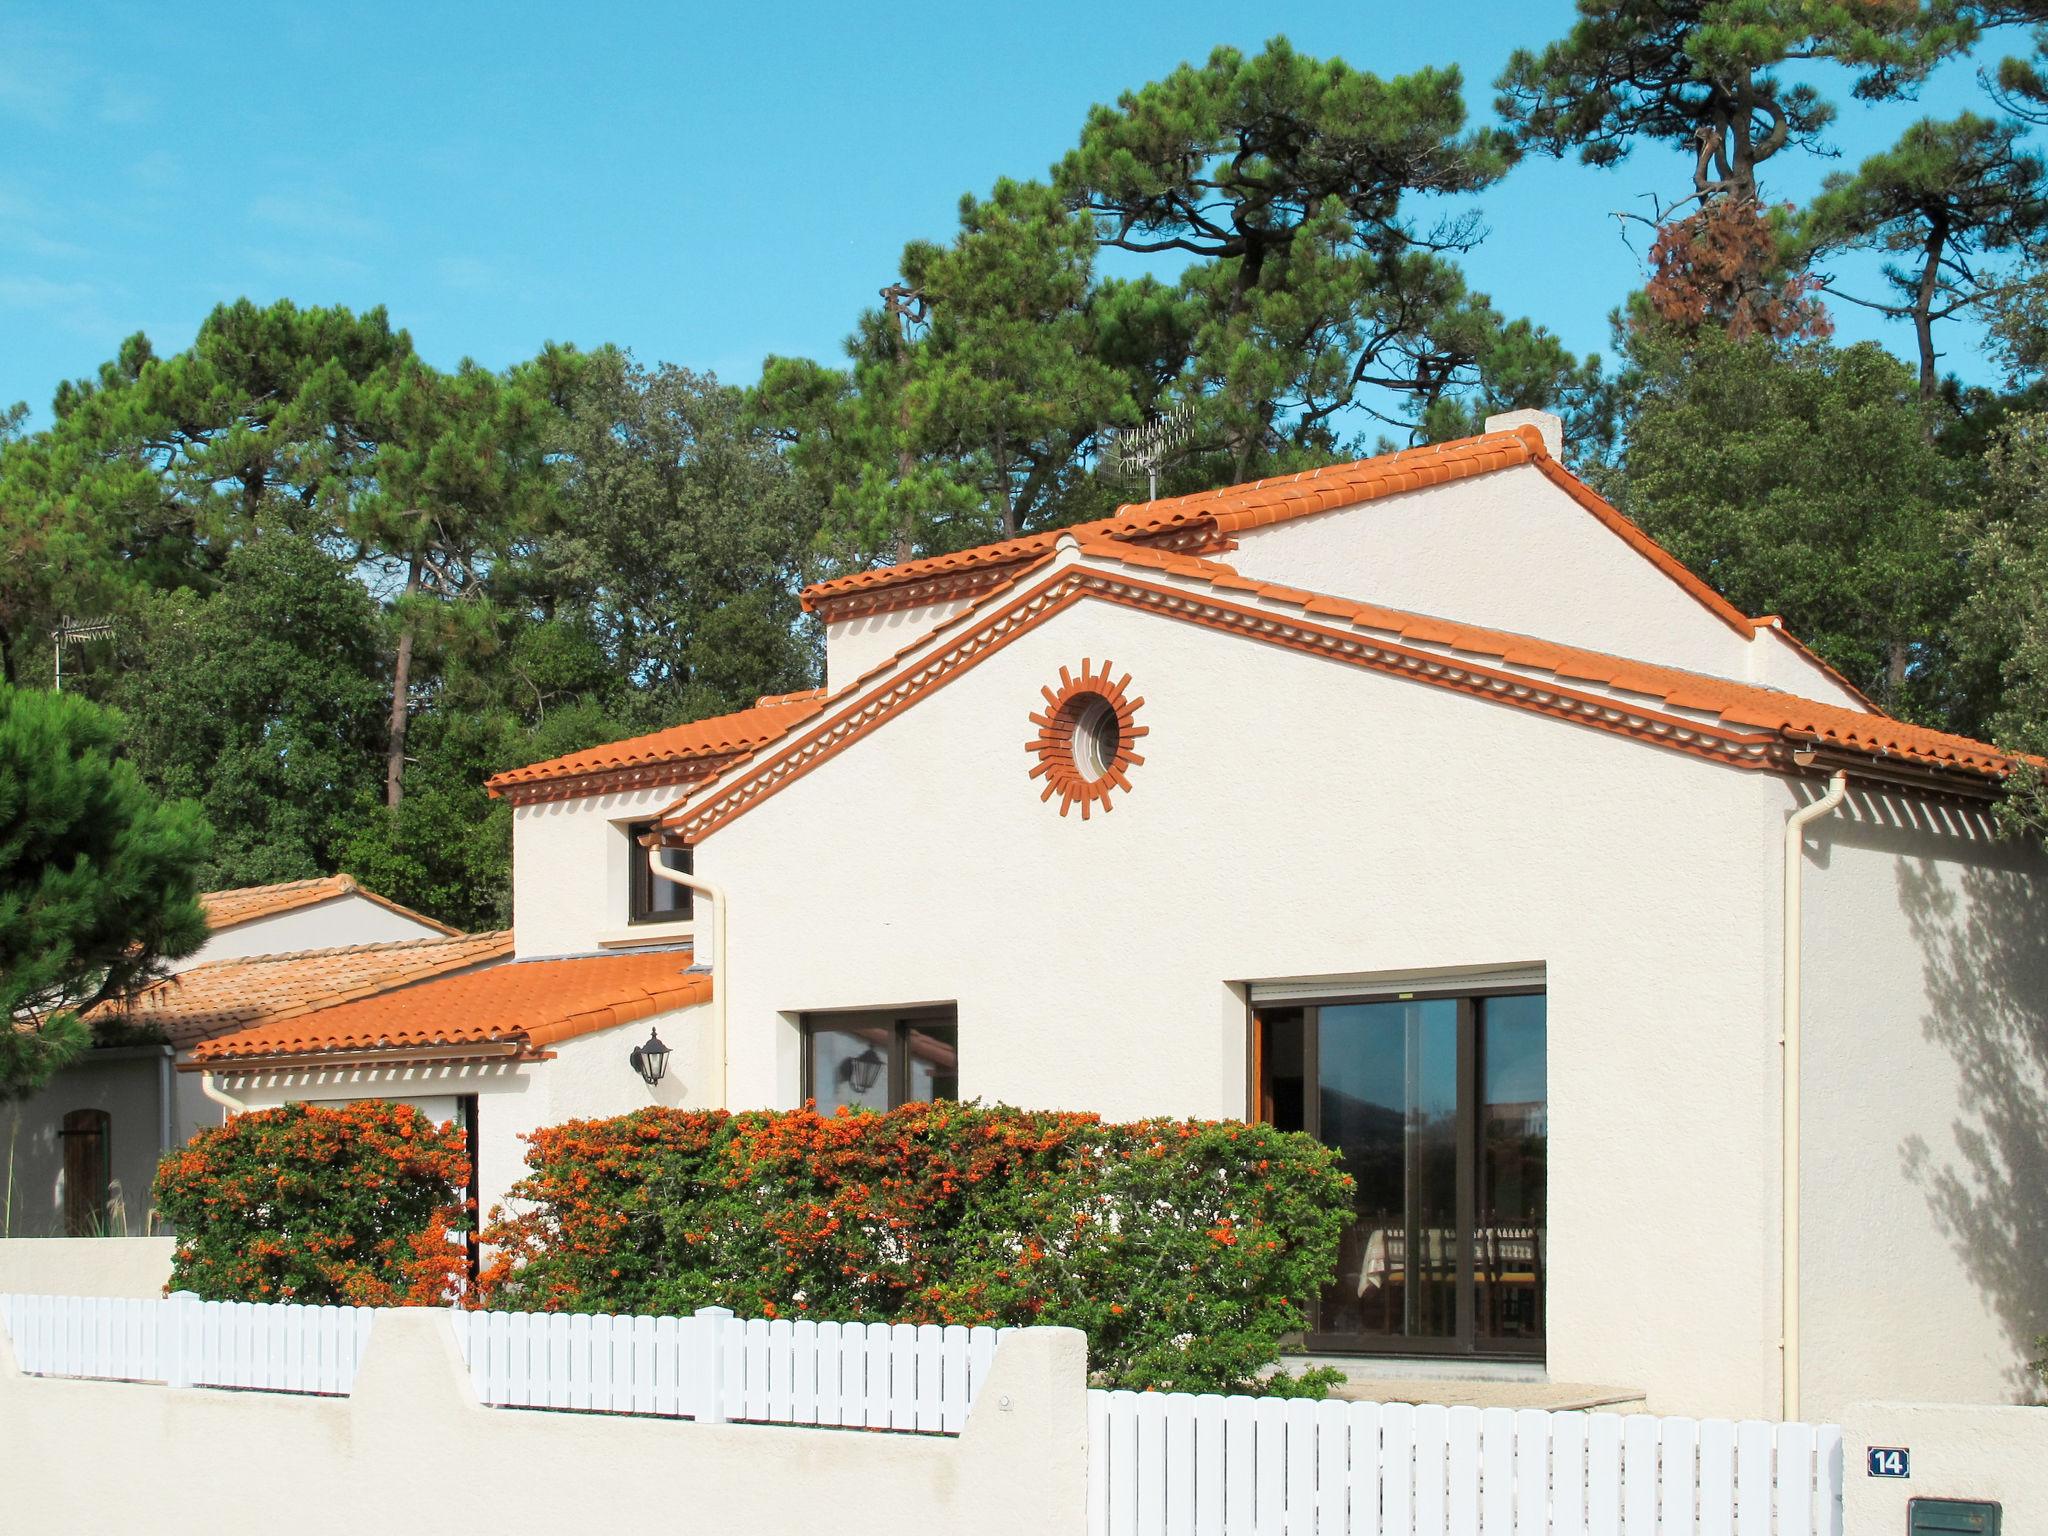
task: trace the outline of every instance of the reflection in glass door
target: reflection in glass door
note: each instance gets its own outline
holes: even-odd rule
[[[1354,1221],[1342,1240],[1336,1278],[1315,1307],[1311,1345],[1334,1349],[1528,1354],[1541,1351],[1547,1131],[1544,997],[1540,993],[1335,1001],[1259,1011],[1255,1020],[1258,1111],[1281,1128],[1307,1130],[1339,1152],[1356,1185]]]

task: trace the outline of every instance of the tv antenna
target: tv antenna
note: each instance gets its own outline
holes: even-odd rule
[[[1160,468],[1191,436],[1194,418],[1192,404],[1184,400],[1165,413],[1135,428],[1111,432],[1103,463],[1114,473],[1146,477],[1149,501],[1158,500],[1157,480]]]
[[[75,644],[90,640],[112,637],[115,629],[112,619],[77,620],[67,615],[58,626],[50,631],[55,660],[54,675],[54,691],[61,693],[63,678],[63,656],[66,644]]]

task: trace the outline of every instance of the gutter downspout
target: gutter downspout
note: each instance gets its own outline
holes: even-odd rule
[[[174,1068],[175,1048],[167,1044],[160,1047],[158,1076],[160,1156],[172,1151],[175,1121],[174,1112]]]
[[[225,1107],[230,1116],[246,1112],[247,1107],[245,1103],[229,1095],[215,1085],[213,1072],[203,1069],[199,1076],[201,1090],[206,1098]]]
[[[1836,771],[1822,797],[1790,814],[1784,830],[1781,1043],[1781,1419],[1796,1420],[1800,1401],[1801,970],[1803,835],[1807,824],[1834,813],[1849,793],[1846,771]]]
[[[714,1026],[717,1044],[718,1068],[718,1108],[730,1108],[727,1015],[727,936],[729,901],[720,886],[669,867],[661,860],[662,844],[650,842],[647,847],[648,866],[656,876],[683,887],[709,900],[714,906],[713,952],[712,958]]]

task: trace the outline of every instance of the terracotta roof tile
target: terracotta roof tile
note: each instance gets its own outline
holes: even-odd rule
[[[124,1002],[103,1004],[90,1015],[95,1022],[158,1030],[167,1042],[181,1049],[254,1023],[299,1016],[423,980],[505,959],[513,951],[510,932],[493,932],[235,958],[205,963],[154,983]]]
[[[574,1037],[709,1000],[712,982],[709,972],[692,970],[689,950],[669,949],[610,955],[506,962],[292,1018],[271,1021],[205,1042],[194,1060],[217,1067],[272,1058],[486,1046],[513,1046],[523,1055]]]
[[[1523,465],[1535,465],[1572,498],[1730,626],[1747,635],[1752,623],[1624,516],[1550,456],[1534,426],[1524,427],[1182,496],[1121,506],[1112,517],[1066,529],[1081,539],[1145,540],[1204,526],[1223,539],[1232,533]],[[855,573],[811,586],[803,593],[806,608],[842,595],[1031,559],[1050,550],[1062,531],[1050,530],[1018,539]]]
[[[199,900],[210,930],[219,931],[255,920],[354,895],[450,936],[459,931],[358,885],[351,876],[340,874],[332,876],[200,894]]]
[[[485,785],[494,794],[522,785],[696,759],[712,759],[740,755],[777,738],[824,707],[824,690],[809,691],[764,697],[749,709],[678,725],[653,733],[606,744],[496,774]]]
[[[1330,596],[1316,598],[1304,607],[1316,615],[1340,619],[1411,642],[1444,647],[1471,655],[1496,658],[1510,666],[1548,672],[1561,680],[1586,683],[1661,699],[1668,708],[1713,714],[1725,724],[1773,731],[1787,737],[2000,778],[2016,765],[2017,759],[1987,744],[1871,713],[1763,687],[1470,624]],[[1200,580],[1219,590],[1244,590],[1234,571],[1219,562],[1102,539],[1082,544],[1089,556]],[[1251,583],[1259,597],[1289,601],[1299,597],[1294,589]]]

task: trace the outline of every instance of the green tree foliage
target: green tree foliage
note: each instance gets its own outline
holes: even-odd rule
[[[1093,517],[1134,494],[1133,483],[1101,474],[1106,431],[1185,409],[1193,425],[1162,477],[1161,491],[1190,490],[1370,450],[1360,430],[1432,439],[1462,434],[1487,412],[1542,404],[1565,410],[1575,442],[1600,432],[1604,399],[1597,367],[1530,322],[1507,320],[1466,284],[1452,257],[1480,237],[1470,215],[1414,216],[1409,203],[1473,193],[1499,179],[1512,155],[1500,133],[1467,130],[1458,72],[1430,69],[1390,80],[1300,54],[1279,38],[1252,57],[1227,48],[1092,111],[1075,148],[1055,167],[1051,186],[1003,181],[988,200],[966,199],[952,245],[911,244],[880,308],[862,318],[845,371],[787,358],[771,362],[755,401],[829,505],[827,548],[842,559],[933,552]],[[1128,277],[1100,270],[1104,246],[1153,268]]]
[[[0,685],[0,1018],[13,1026],[0,1029],[0,1100],[27,1096],[91,1041],[82,1013],[156,976],[165,961],[191,953],[203,942],[206,927],[195,895],[209,832],[195,804],[157,800],[119,749],[120,717],[84,699]]]
[[[308,878],[336,871],[349,833],[382,787],[376,769],[383,746],[383,648],[376,606],[364,585],[311,537],[278,530],[233,547],[213,589],[144,593],[135,604],[111,692],[126,712],[131,756],[149,781],[163,792],[197,800],[217,832],[203,876],[207,890]]]
[[[1833,282],[1827,291],[1913,324],[1919,361],[1921,399],[1932,402],[1938,385],[1935,325],[1960,315],[1979,313],[2014,283],[2010,271],[1986,264],[2000,258],[2037,259],[2048,230],[2048,206],[2041,198],[2044,170],[2041,158],[2019,146],[2023,127],[1966,113],[1950,121],[1923,120],[1910,127],[1893,148],[1864,161],[1854,174],[1832,176],[1801,222],[1801,239],[1813,253],[1870,248],[1893,257],[1883,269],[1890,300],[1858,299]]]
[[[679,367],[642,368],[615,350],[592,355],[555,444],[566,466],[559,525],[531,560],[529,578],[547,597],[559,625],[550,659],[560,664],[581,650],[618,681],[617,707],[646,729],[751,705],[758,696],[804,687],[815,678],[818,657],[804,630],[798,598],[818,531],[816,504],[766,428],[747,414],[745,393]],[[542,714],[548,700],[536,690],[532,708]]]
[[[1791,79],[1785,71],[1821,63],[1848,71],[1858,100],[1880,100],[1907,93],[1938,63],[1975,39],[1976,19],[1939,0],[1815,0],[1578,0],[1579,18],[1565,37],[1539,50],[1516,50],[1498,81],[1498,109],[1524,147],[1557,157],[1575,149],[1588,166],[1616,165],[1644,141],[1665,144],[1693,157],[1692,198],[1704,203],[1725,195],[1760,206],[1758,167],[1785,149],[1816,150],[1836,111],[1812,82]]]
[[[1781,613],[1792,631],[1885,708],[1913,719],[1970,729],[1979,706],[1957,665],[1948,630],[1961,594],[1951,514],[1967,491],[1968,477],[1930,439],[1912,372],[1877,346],[1784,345],[1761,337],[1738,342],[1706,330],[1684,343],[1647,328],[1632,337],[1626,445],[1612,486],[1624,511],[1746,613]]]
[[[2014,417],[2000,429],[1986,457],[1985,494],[1960,514],[1958,531],[1967,552],[1968,589],[1958,628],[1965,651],[1996,674],[1998,701],[1989,723],[1990,735],[2009,750],[2048,757],[2048,416],[2037,412]],[[2031,767],[2022,771],[2001,810],[2009,825],[2048,836],[2048,779]]]
[[[1202,479],[1242,479],[1266,467],[1328,458],[1354,408],[1385,425],[1426,435],[1459,430],[1476,411],[1559,401],[1592,373],[1535,326],[1508,326],[1447,257],[1474,244],[1482,232],[1470,213],[1419,220],[1406,203],[1476,192],[1499,180],[1513,157],[1505,134],[1467,128],[1459,71],[1429,68],[1386,81],[1336,60],[1310,59],[1277,38],[1255,57],[1227,48],[1090,112],[1078,146],[1056,166],[1055,182],[1070,201],[1093,214],[1103,244],[1186,263],[1175,286],[1185,354],[1173,359],[1177,395],[1201,402]]]
[[[1305,1135],[1242,1123],[1164,1120],[1109,1125],[1087,1114],[1035,1113],[998,1106],[917,1103],[883,1114],[645,1110],[622,1117],[543,1128],[531,1138],[528,1174],[482,1236],[495,1257],[481,1279],[485,1304],[510,1309],[672,1313],[717,1303],[747,1315],[912,1323],[1075,1326],[1087,1331],[1092,1376],[1103,1386],[1196,1391],[1321,1392],[1327,1376],[1266,1376],[1286,1337],[1302,1329],[1307,1301],[1331,1279],[1353,1187],[1334,1153]]]

